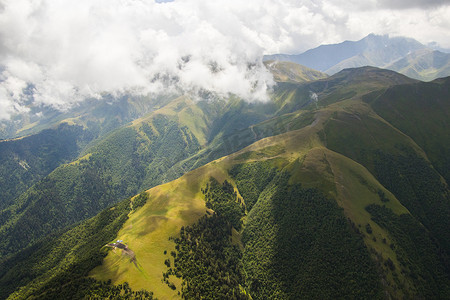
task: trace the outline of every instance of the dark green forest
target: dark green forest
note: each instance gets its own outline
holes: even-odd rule
[[[364,101],[368,102],[377,114],[413,139],[426,153],[430,161],[436,169],[445,179],[448,183],[450,180],[450,158],[448,154],[448,149],[450,149],[450,141],[448,135],[450,108],[448,101],[450,98],[450,77],[439,79],[429,83],[420,82],[412,86],[408,85],[400,85],[391,87],[384,91],[365,97]]]
[[[408,214],[396,215],[389,209],[385,207],[377,205],[371,205],[365,208],[371,215],[372,220],[390,232],[394,241],[392,247],[396,253],[402,269],[396,271],[407,275],[413,281],[414,285],[415,291],[410,291],[406,290],[405,297],[410,298],[415,298],[418,294],[421,298],[428,299],[446,299],[450,294],[450,287],[448,277],[448,261],[443,261],[439,254],[442,249],[438,249],[430,233],[412,216]]]
[[[213,177],[202,191],[204,193],[207,207],[214,210],[213,215],[206,215],[197,222],[191,226],[181,227],[180,237],[172,238],[176,245],[176,251],[171,253],[173,257],[173,267],[171,267],[170,259],[167,260],[168,270],[164,275],[170,287],[170,276],[172,275],[183,278],[181,292],[183,299],[249,299],[243,288],[244,278],[241,259],[243,254],[237,245],[232,243],[232,228],[240,230],[242,223],[241,219],[244,215],[244,210],[242,199],[238,198],[232,185],[226,180],[221,184]]]
[[[213,214],[215,215],[202,217],[198,222],[191,226],[183,227],[180,232],[180,237],[174,238],[176,246],[176,252],[172,252],[173,260],[173,264],[164,275],[170,287],[170,276],[174,275],[183,279],[181,290],[182,298],[187,299],[248,299],[245,292],[242,287],[244,282],[244,278],[241,259],[242,254],[238,246],[231,243],[231,224],[224,217],[219,214]]]
[[[299,185],[288,186],[289,174],[279,173],[261,194],[249,215],[243,234],[244,251],[243,261],[247,284],[253,299],[299,299],[325,299],[348,298],[369,299],[382,298],[382,291],[377,270],[359,234],[353,230],[349,222],[334,200],[327,199],[315,189],[304,189]]]
[[[434,167],[408,138],[386,124],[364,115],[355,118],[347,114],[336,114],[334,119],[330,121],[324,131],[328,148],[344,155],[362,164],[389,190],[394,194],[397,198],[412,214],[420,222],[431,232],[434,240],[438,241],[440,247],[448,256],[450,252],[450,206],[450,192],[447,184]],[[448,136],[442,135],[441,139],[448,140]]]

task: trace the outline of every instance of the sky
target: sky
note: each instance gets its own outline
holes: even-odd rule
[[[194,0],[0,0],[0,120],[6,120],[16,113],[26,113],[30,106],[50,106],[64,110],[87,98],[101,98],[106,94],[117,96],[125,94],[137,95],[156,94],[175,90],[194,94],[202,90],[212,91],[220,95],[235,94],[250,101],[267,99],[267,89],[273,85],[273,80],[262,64],[263,54],[284,53],[297,54],[321,44],[339,43],[345,40],[358,40],[371,33],[411,37],[425,44],[435,42],[445,48],[450,48],[450,5],[447,0],[317,0],[216,0],[212,1]]]

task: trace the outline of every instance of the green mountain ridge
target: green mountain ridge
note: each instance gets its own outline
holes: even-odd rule
[[[76,293],[76,298],[109,296],[146,290],[159,299],[192,298],[223,298],[250,299],[335,298],[421,298],[432,299],[447,298],[450,294],[449,240],[450,194],[448,186],[448,134],[450,77],[424,84],[391,71],[367,67],[345,70],[331,77],[309,82],[280,82],[274,89],[272,102],[260,105],[246,103],[239,99],[215,102],[194,102],[185,97],[178,98],[143,118],[113,132],[84,151],[82,157],[57,169],[21,196],[17,206],[9,208],[15,217],[1,227],[4,257],[0,262],[0,287],[3,295],[15,299],[59,297]],[[136,265],[117,250],[110,251],[103,245],[114,240],[124,240],[136,256]],[[133,199],[127,199],[95,216],[86,212],[85,207],[98,211],[143,189],[148,190]],[[13,231],[25,228],[31,233],[31,240],[18,242],[11,238]],[[61,225],[60,210],[74,217]],[[44,238],[49,227],[61,232]],[[38,223],[50,213],[55,218],[46,223]],[[32,224],[42,224],[42,228],[25,227],[27,219]],[[35,271],[25,276],[27,269]]]
[[[280,82],[296,82],[294,83],[305,82],[320,79],[328,77],[328,75],[324,73],[317,71],[295,63],[279,61],[269,61],[264,62],[265,65],[273,75],[275,81]]]

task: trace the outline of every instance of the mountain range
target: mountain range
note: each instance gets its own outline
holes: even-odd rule
[[[330,76],[324,73],[344,60],[354,57],[368,45],[374,49],[379,37],[389,46],[402,48],[388,56],[373,49],[371,59],[392,63],[405,70],[415,61],[412,55],[404,65],[402,60],[411,50],[432,53],[413,40],[371,36],[364,42],[342,44],[336,49],[353,48],[352,56],[342,49],[325,61],[317,57],[316,63],[324,66],[319,71],[290,62],[265,61],[276,82],[268,102],[249,102],[232,95],[227,98],[210,97],[200,100],[184,94],[147,98],[125,97],[112,101],[89,101],[68,112],[48,112],[48,118],[26,124],[27,135],[0,141],[0,240],[0,299],[126,298],[149,299],[294,299],[298,298],[419,299],[444,299],[450,297],[450,154],[450,77],[423,82],[389,70],[372,67],[346,68]],[[333,46],[323,46],[320,51],[327,53]],[[309,51],[311,63],[318,52]]]
[[[265,60],[287,61],[292,62],[332,75],[346,68],[352,68],[366,66],[373,66],[393,70],[413,78],[424,81],[429,81],[450,75],[450,53],[443,52],[429,48],[415,40],[410,38],[400,37],[393,37],[370,34],[366,37],[358,41],[347,41],[337,44],[323,45],[300,54],[289,55],[285,54],[277,54],[265,56]]]

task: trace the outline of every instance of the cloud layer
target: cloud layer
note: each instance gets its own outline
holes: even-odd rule
[[[329,0],[325,1],[265,0],[217,0],[213,1],[193,0],[177,0],[166,3],[158,3],[152,0],[0,0],[0,119],[8,119],[13,113],[25,111],[29,105],[49,105],[63,109],[88,97],[100,98],[103,93],[118,94],[124,93],[147,94],[175,89],[194,92],[207,89],[223,95],[233,93],[250,100],[266,99],[266,90],[273,82],[270,74],[264,69],[261,59],[263,54],[276,53],[299,53],[323,43],[335,43],[348,39],[357,40],[371,33],[411,36],[424,43],[436,41],[444,47],[450,47],[450,20],[450,6],[441,1],[400,1],[393,6],[387,1]]]

